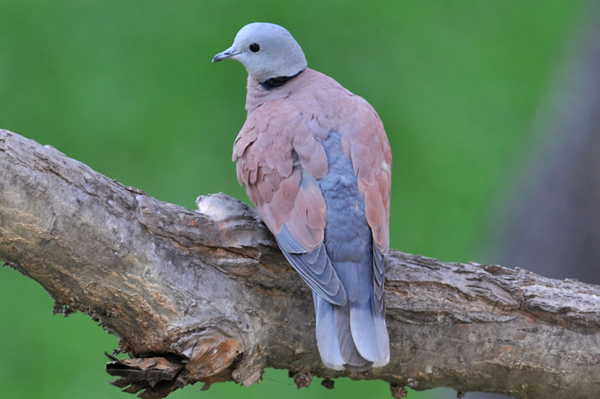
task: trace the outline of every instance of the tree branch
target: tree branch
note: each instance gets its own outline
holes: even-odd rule
[[[298,386],[309,385],[311,375],[327,378],[380,379],[389,382],[396,397],[404,395],[404,385],[420,390],[444,386],[463,392],[476,390],[509,394],[519,398],[571,398],[576,391],[583,399],[600,397],[600,314],[598,304],[600,287],[569,280],[552,280],[529,272],[488,265],[445,263],[392,250],[386,265],[387,320],[391,342],[391,363],[384,368],[363,373],[337,372],[322,366],[314,338],[314,315],[311,292],[287,262],[253,209],[223,194],[198,197],[199,212],[155,200],[139,190],[121,185],[55,150],[0,129],[0,259],[41,284],[56,301],[56,312],[84,311],[119,338],[120,349],[134,358],[120,361],[115,358],[106,366],[110,374],[123,377],[113,383],[131,393],[146,389],[142,397],[159,398],[188,383],[232,381],[249,385],[259,380],[265,367],[283,368],[295,373]]]

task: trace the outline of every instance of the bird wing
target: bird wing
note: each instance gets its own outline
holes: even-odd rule
[[[373,280],[375,295],[374,307],[379,315],[384,309],[383,297],[384,281],[384,257],[387,253],[389,248],[389,225],[391,182],[391,168],[392,162],[391,149],[381,121],[375,110],[361,97],[351,94],[344,109],[346,114],[340,118],[340,132],[342,139],[342,148],[344,152],[350,159],[357,178],[359,191],[365,202],[365,208],[368,225],[371,229],[374,244],[373,249]]]
[[[317,180],[326,176],[328,169],[326,152],[311,130],[310,121],[306,121],[302,113],[289,101],[283,98],[269,101],[250,113],[234,144],[233,160],[237,162],[237,173],[239,182],[244,185],[247,193],[276,239],[283,253],[312,289],[332,304],[341,305],[346,302],[346,294],[327,254],[323,241],[327,218],[326,205]]]

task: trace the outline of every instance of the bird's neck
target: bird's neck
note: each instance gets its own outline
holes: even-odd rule
[[[306,69],[302,69],[302,70],[295,74],[291,76],[282,76],[270,78],[264,81],[259,83],[259,84],[263,89],[268,90],[272,90],[280,87],[287,83],[287,82],[301,74]]]
[[[246,110],[250,113],[267,101],[288,96],[291,90],[298,90],[306,84],[306,79],[312,72],[308,68],[291,77],[285,79],[279,86],[268,89],[263,87],[264,82],[260,82],[251,76],[248,77],[246,104]],[[283,78],[274,78],[278,80]]]

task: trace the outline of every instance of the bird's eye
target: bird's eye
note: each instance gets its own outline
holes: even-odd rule
[[[249,47],[250,51],[254,53],[258,52],[260,49],[260,45],[257,43],[251,43]]]

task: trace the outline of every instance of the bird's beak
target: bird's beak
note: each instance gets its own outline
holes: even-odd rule
[[[212,63],[221,61],[227,59],[232,58],[240,54],[241,53],[232,47],[230,47],[230,48],[214,56],[213,60],[212,58]]]

